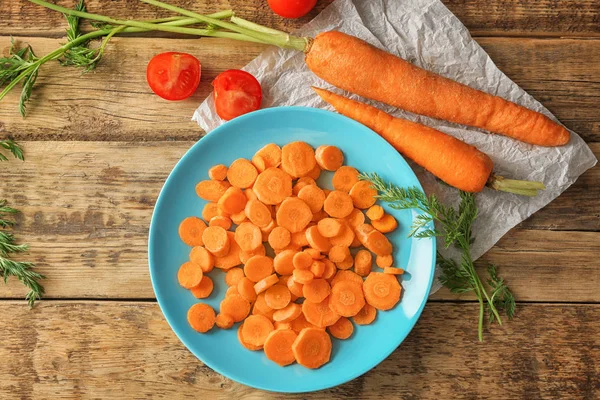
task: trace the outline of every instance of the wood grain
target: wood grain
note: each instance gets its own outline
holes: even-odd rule
[[[165,179],[182,154],[191,146],[192,142],[159,142],[139,143],[117,142],[24,142],[27,159],[23,164],[15,162],[1,173],[0,198],[6,198],[24,212],[19,216],[16,233],[20,239],[33,245],[29,256],[49,278],[46,284],[49,298],[153,298],[147,267],[147,233],[154,203]],[[503,275],[507,278],[519,299],[536,301],[600,301],[596,271],[600,268],[600,260],[597,256],[600,243],[600,189],[597,183],[600,178],[600,168],[594,168],[586,173],[571,189],[545,209],[537,213],[532,221],[509,233],[481,262],[482,269],[489,261],[498,264]],[[17,281],[6,286],[0,285],[0,298],[20,297],[25,292]],[[532,226],[540,229],[591,230],[587,232],[553,231],[533,231]],[[592,144],[595,154],[600,156],[600,144]],[[439,298],[455,298],[446,294]]]
[[[494,325],[485,336],[485,343],[478,343],[475,332],[477,307],[473,304],[429,303],[413,331],[402,345],[377,367],[359,378],[333,389],[309,394],[289,395],[285,399],[379,399],[383,398],[422,399],[474,399],[483,396],[495,399],[593,399],[600,395],[600,305],[572,305],[528,304],[520,305],[517,318],[500,327]],[[0,398],[14,398],[15,393],[24,399],[141,398],[266,399],[282,399],[281,394],[263,392],[232,382],[203,365],[181,344],[170,329],[155,303],[46,302],[30,312],[21,303],[1,302],[3,343],[0,347],[0,359],[11,360],[0,371]]]
[[[568,1],[546,0],[529,1],[515,0],[488,0],[483,3],[479,0],[443,0],[447,7],[470,29],[472,34],[478,36],[600,36],[600,4],[595,0],[572,0]],[[16,34],[20,35],[57,37],[63,34],[64,28],[63,16],[55,12],[40,12],[40,7],[29,3],[25,0],[1,0],[4,19],[0,19],[0,35]],[[300,27],[314,17],[333,0],[318,0],[316,8],[308,15],[298,20],[288,20],[274,15],[268,7],[266,1],[223,0],[204,1],[172,0],[168,2],[201,13],[207,13],[232,8],[238,15],[264,25],[288,31]],[[159,9],[133,0],[117,1],[87,0],[86,4],[91,12],[125,18],[149,19],[171,15]],[[76,3],[72,0],[61,0],[56,2],[65,7],[71,7]]]
[[[212,91],[211,82],[217,74],[227,69],[242,67],[260,53],[266,46],[215,39],[183,40],[179,39],[115,38],[109,45],[104,58],[97,70],[82,77],[76,69],[48,65],[42,70],[29,107],[29,115],[24,122],[18,112],[19,91],[15,90],[4,99],[0,108],[0,134],[24,140],[196,140],[201,134],[196,124],[190,120],[194,110]],[[600,102],[600,40],[558,40],[487,38],[479,41],[506,74],[536,97],[570,128],[575,130],[587,141],[600,141],[600,116],[597,106]],[[147,63],[154,54],[175,49],[197,55],[203,63],[203,75],[200,87],[194,96],[182,102],[169,102],[156,97],[147,86],[145,72]],[[58,47],[61,39],[18,38],[31,44],[41,56]],[[8,53],[9,37],[0,37],[0,53]]]

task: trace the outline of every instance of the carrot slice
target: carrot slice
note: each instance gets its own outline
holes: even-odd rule
[[[279,279],[276,274],[272,274],[261,280],[254,285],[254,290],[256,295],[260,294],[266,291],[270,288],[279,283]]]
[[[268,240],[269,245],[274,249],[282,249],[289,245],[291,241],[291,233],[287,229],[283,227],[277,226],[269,233]]]
[[[248,188],[244,190],[244,193],[248,201],[257,200],[258,200],[258,198],[252,188]]]
[[[336,263],[340,263],[347,259],[349,257],[351,257],[350,251],[348,247],[344,246],[334,246],[330,249],[329,254],[329,258],[332,262]]]
[[[267,167],[267,164],[264,158],[260,156],[256,155],[252,157],[252,163],[255,167],[259,173],[264,171]]]
[[[177,275],[179,284],[186,289],[190,289],[196,286],[200,283],[203,278],[203,273],[202,269],[199,265],[192,262],[186,262],[180,266],[179,270]]]
[[[372,221],[373,221],[381,219],[384,215],[384,208],[379,205],[372,205],[366,212],[366,216]]]
[[[392,266],[393,264],[393,257],[392,255],[389,255],[385,256],[377,256],[376,259],[376,265],[380,268],[384,269]]]
[[[307,321],[303,313],[291,322],[291,326],[293,330],[297,333],[299,333],[302,329],[307,328],[319,328],[318,327]]]
[[[286,144],[282,148],[282,152],[281,167],[285,172],[294,177],[302,177],[306,175],[315,167],[316,163],[315,154],[313,148],[305,142],[297,141]]]
[[[262,235],[261,231],[259,227],[250,222],[245,222],[237,226],[235,233],[235,240],[243,251],[251,251],[255,250],[262,245]]]
[[[358,226],[363,224],[365,221],[365,216],[362,211],[357,208],[354,208],[350,215],[345,218],[349,226],[353,229],[354,229]]]
[[[342,191],[348,193],[352,187],[355,183],[359,182],[358,175],[359,175],[358,171],[354,168],[349,166],[343,166],[337,169],[332,178],[332,184],[335,190]]]
[[[306,238],[306,229],[304,229],[298,232],[292,232],[291,235],[291,242],[290,244],[295,246],[297,247],[301,247],[308,246],[308,242]]]
[[[345,192],[335,190],[330,192],[326,199],[325,199],[323,208],[328,215],[332,217],[341,218],[345,218],[351,214],[354,208],[352,200],[350,196]]]
[[[318,180],[322,171],[318,164],[305,176],[308,177],[309,177],[315,180],[315,181]]]
[[[319,212],[323,207],[324,202],[326,197],[322,189],[317,186],[313,185],[307,185],[299,191],[297,196],[307,204],[313,214]]]
[[[366,325],[370,324],[375,320],[377,313],[376,308],[367,303],[360,311],[360,312],[353,317],[354,322],[359,325]]]
[[[340,318],[340,315],[333,310],[330,305],[331,300],[329,296],[318,303],[316,303],[306,300],[302,303],[302,311],[308,322],[320,328],[324,328],[333,324]]]
[[[226,314],[220,313],[216,316],[215,324],[221,329],[229,329],[233,326],[234,322],[232,317]]]
[[[306,237],[310,246],[314,249],[320,252],[328,252],[331,248],[331,244],[329,239],[321,235],[318,229],[318,226],[314,225],[306,229]]]
[[[211,180],[213,180],[222,181],[226,179],[228,170],[227,166],[226,166],[222,164],[217,164],[219,165],[215,165],[208,170],[208,175]]]
[[[305,284],[309,282],[314,279],[314,275],[310,270],[296,269],[293,272],[294,281],[295,281],[301,284]]]
[[[180,224],[178,230],[179,236],[184,243],[190,246],[202,246],[203,242],[202,235],[207,226],[204,221],[197,217],[188,217],[183,220]]]
[[[323,256],[320,251],[314,248],[309,248],[311,247],[304,249],[304,253],[305,252],[310,255],[313,260],[319,260],[324,258],[324,254]]]
[[[246,277],[242,277],[239,281],[237,285],[237,289],[239,294],[248,302],[252,303],[256,300],[257,294],[255,290],[255,283]]]
[[[299,194],[300,190],[309,185],[316,186],[318,186],[317,185],[316,181],[312,178],[308,176],[303,177],[298,179],[293,187],[293,194],[297,196]]]
[[[314,260],[310,266],[310,270],[313,274],[315,278],[320,278],[322,277],[326,267],[324,262],[319,260]]]
[[[271,332],[268,336],[264,343],[264,351],[267,358],[282,367],[291,364],[295,362],[295,357],[292,350],[292,346],[297,338],[297,334],[291,329],[279,329]]]
[[[273,273],[273,259],[267,256],[256,255],[252,257],[248,260],[244,266],[244,273],[250,280],[254,282],[258,282],[265,278]]]
[[[239,294],[238,288],[235,286],[231,286],[226,290],[225,297],[227,297],[234,294]]]
[[[245,214],[250,221],[256,225],[260,227],[265,227],[272,222],[272,217],[270,209],[264,204],[258,200],[251,200],[246,203],[245,210]]]
[[[226,230],[221,227],[217,226],[208,226],[202,234],[202,239],[204,243],[205,248],[210,252],[217,257],[222,257],[227,255],[230,249],[231,242]]]
[[[198,285],[190,289],[195,298],[201,299],[209,297],[213,290],[214,284],[212,280],[209,276],[204,276]]]
[[[319,303],[321,302],[330,295],[331,288],[328,282],[324,279],[314,279],[303,286],[303,294],[306,300],[315,303]]]
[[[257,151],[254,155],[261,157],[264,161],[267,167],[268,168],[273,167],[277,167],[281,164],[282,154],[282,149],[277,145],[272,143],[266,145]]]
[[[372,272],[366,279],[363,285],[364,294],[367,302],[378,310],[388,310],[394,307],[399,302],[402,289],[397,279],[394,275],[377,272]]]
[[[198,183],[195,188],[197,195],[201,198],[207,201],[212,202],[217,202],[220,198],[231,185],[230,183],[225,181],[210,180],[206,180]]]
[[[191,262],[196,264],[200,266],[203,272],[206,273],[211,272],[215,264],[214,256],[203,247],[201,246],[196,246],[192,248],[189,257]]]
[[[344,340],[349,338],[353,334],[354,327],[352,323],[348,318],[344,317],[340,317],[336,323],[326,328],[332,336],[338,339]]]
[[[402,275],[406,272],[401,268],[389,267],[385,267],[384,269],[384,273],[386,274],[397,275]]]
[[[292,262],[295,269],[304,270],[305,270],[309,269],[313,261],[313,259],[311,255],[305,251],[301,252],[297,252],[293,257]]]
[[[217,213],[218,216],[229,217],[230,217],[230,214],[229,213],[225,211],[220,208],[218,208]]]
[[[351,317],[357,314],[362,309],[365,304],[365,300],[362,285],[356,282],[345,280],[336,283],[331,289],[330,302],[329,307],[336,313],[342,316]]]
[[[274,324],[275,330],[281,330],[292,329],[292,327],[291,322],[289,322],[275,321]],[[274,314],[275,316],[275,313]]]
[[[340,246],[349,247],[353,242],[355,237],[355,233],[349,225],[348,222],[343,219],[338,219],[342,226],[340,233],[336,236],[329,238],[330,242],[331,242],[332,246]]]
[[[277,168],[268,168],[259,174],[253,187],[253,191],[261,202],[272,205],[281,203],[283,200],[292,195],[292,179],[289,174]]]
[[[301,305],[294,303],[289,303],[287,306],[274,312],[273,317],[274,321],[289,322],[294,320],[302,313],[302,309]]]
[[[303,296],[303,284],[300,283],[295,280],[293,276],[287,281],[287,286],[291,293],[296,296],[300,297]]]
[[[213,217],[218,216],[218,205],[217,203],[209,202],[204,207],[202,213],[202,218],[206,221],[210,221]]]
[[[363,249],[358,251],[355,257],[354,264],[354,272],[363,277],[369,275],[372,269],[372,254],[368,251]]]
[[[335,171],[339,169],[343,164],[344,158],[342,151],[338,147],[330,145],[323,145],[316,148],[315,155],[318,166],[323,169],[329,171]]]
[[[265,291],[265,301],[269,307],[275,310],[279,310],[284,308],[290,303],[291,299],[291,294],[289,290],[286,286],[276,284]]]
[[[287,249],[283,251],[275,256],[274,261],[274,267],[276,272],[281,275],[289,275],[293,273],[294,268],[293,259],[297,251]]]
[[[251,162],[246,159],[241,158],[236,160],[231,164],[227,173],[227,179],[231,184],[233,186],[242,189],[250,187],[253,185],[258,175],[258,172],[256,168]]]
[[[335,276],[330,283],[332,287],[336,285],[338,282],[347,280],[355,282],[359,284],[363,284],[363,279],[359,275],[352,271],[346,270],[341,270],[337,272]]]
[[[333,218],[325,218],[320,220],[319,219],[317,226],[319,231],[323,237],[330,238],[334,237],[340,234],[343,226],[339,221]]]
[[[352,267],[354,263],[354,260],[352,256],[350,256],[341,262],[336,263],[337,268],[341,270],[346,270]]]
[[[328,259],[323,259],[322,261],[324,265],[324,270],[321,276],[321,278],[328,280],[332,278],[336,273],[337,269],[334,263]],[[312,271],[314,275],[314,270],[313,272],[311,268],[311,273]]]
[[[227,270],[233,267],[237,266],[241,264],[240,254],[241,250],[238,244],[234,239],[234,233],[227,230],[227,235],[229,239],[230,246],[229,247],[229,252],[225,256],[219,257],[215,257],[215,267],[223,270]]]
[[[329,217],[327,213],[323,210],[320,210],[319,212],[313,214],[313,218],[312,216],[311,222],[313,222],[317,223],[322,220]]]
[[[231,214],[229,218],[230,218],[233,223],[238,225],[247,220],[246,212],[243,210],[237,213]]]
[[[220,312],[231,316],[236,323],[243,320],[247,317],[250,312],[250,303],[246,300],[239,294],[231,294],[223,299],[220,304]],[[235,286],[230,287],[237,289]]]
[[[369,250],[374,253],[378,256],[383,256],[390,255],[393,249],[391,244],[384,234],[374,229],[371,225],[367,224],[362,224],[355,229],[356,235],[364,246]]]
[[[247,203],[247,199],[243,192],[240,188],[236,187],[229,187],[225,192],[220,198],[218,202],[219,209],[223,211],[229,215],[237,213],[243,211]]]
[[[385,214],[383,217],[377,220],[372,220],[371,223],[373,227],[377,230],[382,233],[388,233],[394,231],[398,226],[398,222],[393,216],[389,214]]]
[[[319,368],[330,360],[332,346],[330,337],[325,330],[316,328],[304,328],[299,334],[292,346],[292,350],[296,360],[299,364],[307,368],[314,369]]]
[[[232,225],[232,221],[229,217],[219,216],[214,216],[209,222],[209,226],[219,226],[226,230],[230,229]]]
[[[208,305],[203,303],[199,303],[193,305],[188,311],[187,315],[187,319],[191,327],[195,330],[202,333],[208,332],[214,326],[216,318],[215,311]]]
[[[362,244],[358,238],[359,237],[354,236],[354,238],[351,244],[350,243],[350,248],[357,248],[362,246]]]
[[[359,209],[366,209],[370,207],[375,204],[376,200],[377,192],[369,181],[359,181],[353,185],[349,192],[351,198],[355,207]]]
[[[266,317],[262,315],[251,315],[244,321],[244,325],[242,329],[242,335],[246,343],[256,346],[263,346],[268,336],[274,329],[272,322]]]
[[[242,335],[243,326],[243,322],[238,328],[237,334],[238,338],[238,340],[242,346],[249,350],[254,351],[260,350],[264,347],[262,346],[255,346],[248,343],[244,341],[243,334]]]
[[[292,233],[302,231],[311,222],[312,214],[308,205],[302,199],[289,197],[282,202],[276,214],[276,219],[277,225],[282,226]]]
[[[236,267],[237,268],[232,268],[228,270],[225,276],[225,283],[229,286],[237,286],[237,285],[242,278],[244,278],[244,272],[242,268]]]
[[[265,298],[265,294],[264,292],[257,294],[256,300],[254,304],[254,308],[258,310],[261,313],[266,314],[274,312],[276,310],[274,310],[266,304]]]

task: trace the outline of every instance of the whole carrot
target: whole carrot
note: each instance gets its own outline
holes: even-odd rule
[[[418,67],[396,56],[377,48],[358,38],[336,31],[331,31],[318,34],[306,54],[306,64],[317,75],[329,83],[350,92],[416,113],[465,125],[477,127],[493,132],[505,135],[530,144],[545,146],[558,146],[566,144],[569,140],[570,135],[568,130],[541,114],[496,96],[485,93]]]
[[[495,189],[525,195],[536,195],[538,189],[543,189],[544,185],[538,182],[518,181],[506,179],[492,175],[493,163],[489,156],[474,147],[440,131],[414,122],[392,116],[376,108],[360,102],[352,100],[323,89],[313,87],[319,96],[334,107],[338,112],[367,126],[384,138],[399,152],[412,160],[448,184],[464,191],[471,192],[479,192],[487,185]]]

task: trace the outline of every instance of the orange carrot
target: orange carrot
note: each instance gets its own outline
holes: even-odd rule
[[[308,174],[315,167],[316,163],[315,154],[313,148],[305,142],[297,141],[286,144],[282,148],[282,153],[281,166],[284,171],[293,177],[302,177]]]
[[[256,300],[254,304],[254,308],[261,312],[261,313],[266,314],[274,312],[274,310],[266,304],[265,297],[265,293],[263,292],[259,294],[258,294],[256,298]]]
[[[359,275],[365,277],[371,272],[372,268],[372,254],[368,250],[359,250],[356,254],[354,262],[354,271]]]
[[[199,265],[192,262],[186,262],[180,266],[179,270],[177,275],[179,284],[186,289],[190,289],[196,286],[200,283],[203,278],[203,273],[202,269]]]
[[[331,308],[330,297],[327,297],[318,303],[314,303],[305,299],[302,305],[302,310],[305,317],[308,322],[320,328],[324,328],[333,324],[340,318],[340,315]]]
[[[293,194],[297,196],[301,189],[302,189],[306,186],[310,185],[313,186],[317,186],[316,181],[312,178],[308,176],[304,176],[306,177],[299,178],[294,185],[292,190]]]
[[[244,279],[244,272],[242,268],[236,267],[238,268],[232,268],[228,270],[225,276],[225,283],[229,286],[237,286],[239,282],[243,277]]]
[[[266,145],[259,150],[254,155],[259,156],[264,160],[267,167],[268,168],[274,167],[278,167],[281,163],[282,155],[282,149],[277,145],[272,143]]]
[[[254,290],[256,294],[257,295],[258,295],[266,291],[270,288],[274,286],[279,283],[279,279],[276,274],[272,274],[264,278],[257,282],[254,286]]]
[[[274,321],[286,322],[290,322],[294,320],[302,313],[302,309],[301,305],[294,303],[289,303],[287,306],[274,312],[273,317]]]
[[[298,232],[292,232],[291,235],[291,245],[293,245],[300,248],[301,247],[308,246],[308,242],[306,238],[306,229],[304,229]]]
[[[251,251],[255,250],[262,245],[262,234],[260,228],[249,222],[245,222],[239,225],[238,225],[235,231],[235,240],[243,251]]]
[[[222,181],[226,179],[227,175],[228,167],[222,164],[217,164],[219,165],[215,165],[208,170],[208,175],[211,180],[215,180]]]
[[[278,204],[288,197],[292,195],[292,179],[289,174],[277,168],[268,168],[259,174],[252,189],[259,200],[265,204]]]
[[[323,207],[324,202],[326,197],[322,189],[317,186],[313,185],[307,185],[300,190],[297,195],[300,199],[304,201],[310,208],[310,209],[313,214],[319,212]]]
[[[229,239],[230,246],[229,247],[229,252],[223,256],[219,256],[215,257],[215,267],[223,270],[227,270],[241,264],[240,254],[241,250],[234,238],[234,233],[227,230],[227,235]]]
[[[308,270],[312,264],[313,260],[312,256],[308,253],[308,252],[304,251],[302,252],[298,252],[293,256],[292,263],[295,269],[304,270]]]
[[[190,289],[191,293],[197,298],[201,299],[209,297],[213,290],[214,286],[213,281],[207,276],[203,276],[203,277],[199,284],[195,286]]]
[[[258,282],[265,278],[273,273],[273,259],[267,256],[256,255],[252,257],[248,260],[244,266],[244,273],[250,280],[254,282]]]
[[[292,350],[292,346],[297,338],[297,334],[291,329],[280,330],[275,330],[270,333],[264,343],[264,351],[267,358],[281,366],[285,366],[295,362],[295,356]]]
[[[217,203],[209,202],[204,207],[202,213],[202,218],[206,221],[210,221],[213,217],[218,216],[218,205]]]
[[[266,254],[266,249],[264,245],[262,245],[253,251],[247,252],[240,250],[240,255],[239,253],[241,263],[244,264],[248,261],[247,260],[253,256],[258,255],[265,256]]]
[[[328,259],[323,259],[324,269],[323,274],[322,272],[321,278],[328,280],[332,278],[336,273],[337,269],[334,263]],[[314,275],[314,273],[311,268],[311,273],[312,271]]]
[[[238,339],[238,340],[243,347],[249,350],[254,351],[260,350],[264,347],[262,346],[255,346],[248,343],[244,341],[243,335],[242,333],[243,327],[243,323],[239,325],[237,333]]]
[[[293,330],[297,333],[300,333],[303,329],[308,328],[318,328],[318,327],[307,321],[304,314],[302,312],[296,319],[291,322],[291,326]]]
[[[352,212],[345,219],[350,227],[354,229],[365,222],[365,215],[360,209],[356,208],[354,208]]]
[[[310,255],[313,260],[320,260],[324,258],[324,254],[323,256],[320,251],[314,248],[309,248],[311,247],[304,249],[304,253],[305,252]]]
[[[311,222],[313,222],[317,223],[322,220],[329,217],[327,213],[323,210],[320,210],[319,212],[313,214],[313,218],[312,216]]]
[[[195,189],[198,196],[203,199],[210,202],[217,202],[220,198],[231,185],[230,183],[225,181],[210,180],[206,180],[198,183]]]
[[[377,220],[381,219],[384,215],[384,209],[379,205],[373,205],[367,210],[366,215],[371,221]]]
[[[347,280],[355,282],[359,284],[363,284],[363,279],[357,274],[354,272],[347,270],[339,270],[335,275],[335,276],[330,283],[332,287],[336,285],[339,282]]]
[[[389,267],[385,267],[384,269],[384,273],[386,274],[397,275],[403,275],[405,271],[401,268]]]
[[[354,329],[353,325],[349,319],[345,317],[340,317],[336,323],[326,328],[332,336],[338,339],[344,340],[349,338],[352,334]]]
[[[292,327],[291,322],[289,322],[275,321],[274,324],[275,330],[285,330],[290,329],[291,331]],[[274,314],[275,316],[275,313]]]
[[[305,176],[308,177],[309,177],[316,181],[319,178],[322,171],[318,164],[316,164],[314,168]]]
[[[219,216],[218,215],[214,217],[209,221],[209,226],[219,226],[226,230],[230,229],[232,225],[232,221],[229,217]]]
[[[279,310],[284,308],[290,303],[291,299],[291,294],[289,290],[286,286],[276,284],[265,291],[265,301],[269,307],[275,310]]]
[[[334,246],[330,249],[329,254],[329,258],[332,262],[336,263],[343,262],[346,258],[351,256],[350,252],[348,247],[344,246]]]
[[[243,210],[237,213],[231,214],[229,218],[231,219],[232,223],[236,224],[238,225],[247,220],[246,212]]]
[[[354,206],[359,209],[366,209],[372,206],[376,201],[377,192],[369,181],[360,181],[355,183],[350,190],[349,194],[352,199]]]
[[[310,246],[317,251],[326,253],[330,250],[331,244],[329,239],[321,235],[316,225],[309,227],[306,231],[306,237]]]
[[[291,240],[291,234],[286,228],[278,226],[276,227],[269,233],[268,240],[269,245],[274,249],[282,249],[289,245]]]
[[[377,309],[369,304],[365,304],[358,314],[353,317],[354,322],[359,325],[366,325],[370,324],[375,320],[377,313]]]
[[[358,237],[355,236],[350,246],[350,248],[357,248],[362,246],[362,244],[358,238]]]
[[[350,215],[354,208],[353,204],[352,199],[348,194],[342,191],[334,190],[327,197],[324,202],[323,208],[330,216],[338,218],[344,218]]]
[[[263,315],[252,315],[245,319],[242,330],[242,335],[246,343],[256,346],[263,346],[269,334],[274,331],[274,327],[271,321]]]
[[[359,173],[355,168],[348,166],[341,166],[334,174],[332,180],[332,184],[335,190],[342,191],[348,193],[354,184],[359,181],[358,177]],[[321,92],[316,92],[319,94]]]
[[[246,277],[242,277],[239,281],[237,285],[237,289],[239,294],[248,302],[252,303],[256,300],[257,294],[255,290],[255,283]]]
[[[193,305],[188,311],[187,315],[187,319],[191,327],[195,330],[202,333],[208,332],[211,328],[212,329],[215,323],[216,317],[214,310],[208,305],[203,303],[199,303]]]
[[[274,261],[274,267],[276,272],[281,275],[288,275],[292,274],[294,269],[293,260],[294,257],[297,252],[293,250],[285,250],[275,256]]]
[[[399,226],[396,220],[393,216],[389,214],[385,214],[383,217],[377,220],[372,220],[371,222],[372,226],[380,232],[384,233],[388,233],[393,231]]]
[[[226,290],[225,297],[227,297],[234,294],[239,294],[238,288],[235,286],[231,286]]]
[[[287,286],[290,291],[294,296],[299,296],[297,297],[303,296],[303,284],[300,283],[295,280],[293,276],[287,281]]]
[[[246,203],[245,210],[244,210],[247,217],[251,222],[260,227],[266,227],[272,220],[271,211],[266,205],[261,202],[257,200],[251,200]]]
[[[334,284],[331,290],[330,301],[329,307],[336,313],[342,316],[351,317],[357,314],[362,309],[365,304],[365,300],[362,285],[356,282],[348,280],[340,281]]]
[[[392,254],[387,256],[377,256],[376,259],[376,265],[381,268],[384,269],[392,266],[393,264],[393,258]]]
[[[335,171],[339,169],[343,164],[344,158],[343,154],[339,148],[335,146],[327,145],[322,145],[317,148],[315,152],[316,161],[320,168],[329,171]]]
[[[202,234],[206,228],[206,224],[200,218],[194,217],[185,218],[180,224],[178,232],[181,239],[184,243],[190,246],[203,246]]]
[[[313,303],[319,303],[329,296],[331,288],[328,282],[324,279],[314,279],[303,286],[303,294],[306,300],[304,301],[309,301]]]
[[[341,232],[336,236],[329,238],[330,242],[331,242],[332,246],[340,246],[349,247],[352,243],[355,237],[355,233],[354,232],[346,221],[342,219],[337,220],[342,224]]]
[[[248,188],[244,190],[244,193],[248,201],[254,200],[258,200],[258,198],[252,188]]]
[[[264,171],[267,168],[267,164],[265,160],[262,156],[260,156],[256,155],[252,157],[252,163],[255,167],[259,173]]]
[[[293,353],[296,360],[299,364],[307,368],[314,369],[318,368],[329,361],[331,356],[331,350],[332,346],[330,337],[325,330],[316,328],[304,328],[299,334],[292,346]]]
[[[204,243],[205,248],[210,252],[217,257],[222,257],[228,254],[231,245],[229,237],[226,230],[221,227],[217,226],[208,226],[202,234],[202,239]]]
[[[237,213],[243,211],[247,203],[247,199],[243,192],[240,188],[234,187],[229,187],[225,192],[220,198],[218,202],[219,209],[223,211],[229,215]]]
[[[242,189],[250,187],[253,185],[258,175],[256,168],[251,162],[246,159],[241,158],[236,160],[231,164],[227,173],[227,179],[231,184],[233,186]]]
[[[220,304],[220,312],[231,316],[235,323],[244,320],[250,312],[250,303],[246,300],[239,294],[231,294],[223,299]]]
[[[385,235],[380,232],[375,230],[371,225],[367,224],[362,224],[355,229],[356,234],[359,239],[363,245],[369,250],[379,256],[383,256],[390,255],[393,249],[391,244]]]
[[[282,202],[277,212],[276,219],[277,225],[281,226],[287,229],[292,233],[298,232],[304,229],[310,222],[312,217],[312,213],[309,206],[302,200],[298,198],[289,197]]]
[[[309,282],[314,279],[314,275],[310,270],[296,269],[293,272],[294,281],[299,283],[301,284],[305,284]]]
[[[311,265],[309,269],[313,274],[315,278],[321,278],[323,275],[325,271],[325,263],[324,261],[314,260]]]
[[[191,262],[196,264],[200,266],[203,272],[206,273],[211,272],[215,264],[214,256],[203,247],[199,246],[195,246],[191,251],[189,256]]]
[[[218,327],[222,329],[229,329],[233,326],[234,322],[232,317],[226,314],[221,313],[216,316],[216,320],[215,322],[217,326]]]
[[[363,284],[364,295],[367,303],[380,310],[388,310],[395,306],[399,301],[402,289],[397,279],[394,275],[377,272],[371,272]]]

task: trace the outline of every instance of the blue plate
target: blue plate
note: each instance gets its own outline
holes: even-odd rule
[[[334,339],[331,361],[319,369],[311,370],[296,364],[282,368],[267,359],[262,351],[254,352],[244,349],[237,340],[237,324],[230,330],[213,329],[207,334],[196,333],[188,324],[186,318],[188,309],[199,301],[188,291],[179,286],[176,277],[179,266],[188,260],[190,248],[178,239],[178,225],[186,216],[200,216],[205,202],[195,195],[195,186],[200,180],[208,179],[207,170],[215,164],[228,164],[240,157],[250,159],[257,150],[269,143],[285,144],[292,141],[304,141],[315,147],[325,144],[337,145],[345,154],[345,164],[366,172],[376,172],[388,181],[403,187],[414,186],[420,187],[420,183],[404,159],[384,140],[365,126],[338,114],[313,108],[293,107],[280,107],[261,110],[235,119],[218,128],[194,145],[177,164],[168,178],[158,198],[151,222],[149,240],[149,260],[152,283],[160,307],[172,329],[190,351],[213,370],[240,383],[260,389],[278,392],[309,392],[328,388],[347,382],[370,370],[392,353],[407,336],[419,317],[426,302],[433,279],[435,260],[435,241],[406,238],[416,212],[407,210],[399,211],[383,207],[398,220],[400,228],[388,235],[394,246],[394,257],[398,266],[408,271],[401,279],[404,290],[401,302],[392,310],[378,313],[375,323],[365,326],[356,326],[352,338],[342,341]],[[217,310],[227,288],[221,271],[215,270],[209,274],[216,285],[209,299],[204,300]],[[320,178],[322,185],[329,186],[331,176],[328,172]]]

